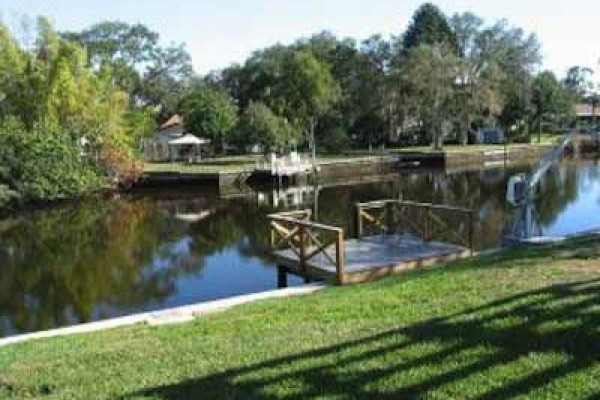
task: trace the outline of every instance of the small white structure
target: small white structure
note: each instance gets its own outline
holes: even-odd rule
[[[211,143],[208,139],[199,138],[185,131],[183,120],[179,115],[174,115],[168,121],[163,124],[158,132],[150,139],[146,139],[143,144],[144,156],[147,161],[181,161],[194,162],[200,160],[201,156],[201,147]]]
[[[196,162],[201,160],[201,146],[210,143],[211,140],[199,138],[190,134],[184,134],[183,136],[169,141],[168,143],[170,158],[171,160],[180,159],[184,155],[188,162]],[[185,154],[182,149],[188,149]]]
[[[271,175],[273,177],[293,176],[299,174],[308,174],[312,172],[313,166],[310,159],[301,157],[298,153],[294,151],[287,156],[279,157],[274,153],[270,154],[266,162],[258,163],[255,168],[255,173]]]

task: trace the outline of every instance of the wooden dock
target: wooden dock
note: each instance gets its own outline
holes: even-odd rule
[[[471,256],[473,252],[473,230],[474,214],[472,210],[446,206],[393,200],[356,204],[356,237],[347,239],[342,228],[312,222],[310,209],[270,215],[271,241],[272,254],[281,272],[280,281],[285,272],[311,279],[324,279],[340,284],[364,282],[407,270],[434,265],[442,262]]]

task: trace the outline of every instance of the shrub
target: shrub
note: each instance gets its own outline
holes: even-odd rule
[[[0,210],[3,208],[7,208],[9,205],[18,200],[20,196],[19,195],[18,193],[12,190],[6,185],[0,184]]]
[[[31,130],[27,130],[24,125],[15,119],[10,118],[0,123],[0,165],[4,166],[0,174],[0,183],[8,189],[3,189],[3,198],[14,197],[14,192],[25,201],[52,200],[83,195],[104,186],[106,181],[103,177],[93,161],[85,156],[69,134],[63,130],[47,124],[37,123]]]
[[[330,154],[334,153],[338,153],[347,149],[350,147],[350,139],[346,131],[343,128],[339,127],[326,134],[321,140],[321,144],[323,151]]]
[[[139,162],[125,150],[118,147],[104,144],[101,148],[99,160],[99,164],[102,171],[112,184],[124,187],[129,187],[138,180],[143,170],[141,163]]]
[[[283,118],[277,115],[268,107],[264,103],[257,102],[250,104],[244,112],[239,122],[237,134],[237,144],[242,147],[254,145],[260,145],[266,152],[286,149],[291,148],[300,136],[299,132],[293,125],[289,123]]]

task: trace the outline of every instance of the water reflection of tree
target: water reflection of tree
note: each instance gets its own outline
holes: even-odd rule
[[[151,202],[138,201],[132,202],[117,201],[103,204],[97,207],[83,207],[76,210],[63,208],[36,213],[0,232],[0,323],[10,331],[33,331],[78,322],[82,322],[108,315],[115,308],[124,309],[141,307],[151,301],[161,301],[173,293],[175,280],[180,275],[203,267],[200,258],[192,253],[185,254],[181,247],[168,242],[182,236],[182,225],[162,214]]]
[[[455,205],[474,209],[478,211],[477,232],[476,238],[480,247],[488,247],[495,246],[499,243],[506,213],[505,198],[505,186],[506,178],[503,170],[497,171],[489,170],[452,173],[441,171],[437,172],[400,174],[394,180],[348,187],[338,187],[328,188],[320,192],[319,219],[324,222],[331,223],[344,227],[346,231],[352,233],[354,229],[353,223],[355,216],[354,203],[389,198],[400,198],[413,201]]]
[[[535,205],[539,223],[544,226],[550,226],[557,220],[561,212],[567,205],[576,201],[578,196],[578,188],[581,180],[586,179],[582,170],[578,170],[573,163],[562,163],[557,165],[548,172],[541,183],[541,188],[540,195],[536,196]]]
[[[3,221],[0,227],[0,335],[9,331],[30,331],[94,319],[120,312],[142,309],[151,303],[157,304],[175,293],[177,280],[186,275],[196,275],[200,273],[208,257],[231,248],[242,257],[251,258],[257,257],[268,262],[268,225],[266,215],[274,210],[271,206],[258,203],[254,197],[230,200],[220,200],[197,195],[183,196],[169,194],[103,203],[96,207],[48,210],[21,220]],[[350,236],[354,233],[355,203],[386,198],[401,198],[409,200],[457,205],[477,209],[478,217],[475,238],[480,249],[499,245],[507,218],[512,211],[506,204],[505,195],[507,178],[524,169],[518,166],[507,171],[502,169],[453,173],[438,172],[434,173],[402,174],[382,182],[324,188],[318,191],[318,221],[343,227]],[[544,185],[544,196],[539,198],[538,210],[544,223],[551,223],[564,207],[576,198],[578,179],[575,169],[561,166],[557,173],[550,174]],[[188,221],[177,219],[176,214],[198,217]]]
[[[234,245],[243,257],[266,257],[266,250],[268,246],[268,227],[267,214],[274,211],[270,206],[262,206],[247,200],[239,199],[237,200],[222,201],[212,214],[201,221],[190,225],[189,234],[193,241],[194,250],[199,254],[208,255],[224,250]]]

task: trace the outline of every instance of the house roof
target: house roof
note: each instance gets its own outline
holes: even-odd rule
[[[575,106],[576,114],[579,117],[591,117],[592,115],[592,110],[593,108],[591,104],[585,103],[580,103]],[[595,109],[594,113],[596,116],[600,116],[600,105],[597,105]]]
[[[170,128],[183,125],[183,119],[180,115],[176,114],[174,114],[171,118],[161,125],[161,130],[169,129]]]

